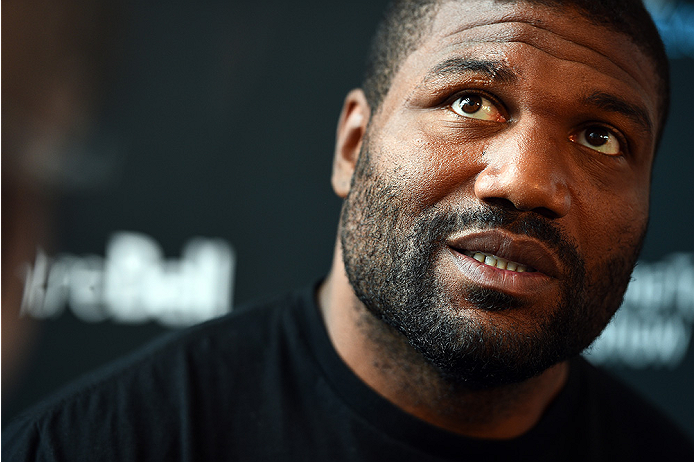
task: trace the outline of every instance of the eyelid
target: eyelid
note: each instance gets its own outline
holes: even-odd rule
[[[498,111],[504,121],[509,121],[509,113],[506,107],[498,97],[484,90],[473,88],[466,88],[462,90],[457,91],[440,102],[437,106],[442,107],[450,108],[454,102],[465,96],[474,95],[482,97],[490,101]]]
[[[622,131],[616,128],[612,125],[604,122],[592,121],[581,124],[573,133],[570,137],[572,141],[576,141],[573,138],[579,135],[583,131],[591,127],[599,127],[606,130],[615,136],[620,146],[620,153],[612,156],[619,156],[628,155],[631,151],[629,141]]]
[[[499,98],[492,94],[484,90],[479,89],[475,88],[466,88],[454,92],[450,95],[445,97],[439,104],[442,105],[450,105],[458,99],[464,96],[469,95],[475,95],[483,97],[489,99],[493,103],[500,109],[503,109],[505,112],[505,106],[501,103]]]

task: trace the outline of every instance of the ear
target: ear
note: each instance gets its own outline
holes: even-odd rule
[[[337,129],[336,142],[331,183],[336,194],[342,198],[346,197],[350,189],[351,181],[360,152],[370,115],[370,108],[362,89],[354,89],[346,96],[340,116]]]

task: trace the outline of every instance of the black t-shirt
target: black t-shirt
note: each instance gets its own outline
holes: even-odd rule
[[[333,349],[314,300],[313,287],[285,297],[237,311],[233,314],[163,338],[131,356],[87,377],[17,419],[2,435],[2,456],[7,461],[39,460],[84,461],[289,461],[439,461],[450,460],[481,461],[526,460],[537,461],[694,460],[694,448],[668,420],[625,387],[579,358],[571,361],[568,383],[535,427],[527,433],[513,440],[496,441],[467,438],[434,427],[404,412],[373,392],[351,372]]]

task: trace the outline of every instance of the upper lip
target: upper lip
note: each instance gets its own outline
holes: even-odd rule
[[[559,279],[562,274],[562,264],[557,253],[542,241],[523,235],[514,234],[501,229],[494,229],[482,231],[465,233],[452,236],[447,241],[448,246],[459,251],[477,251],[490,254],[528,266],[548,276]]]

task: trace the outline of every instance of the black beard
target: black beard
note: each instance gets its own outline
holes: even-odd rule
[[[362,151],[350,192],[342,206],[340,234],[346,273],[358,298],[372,314],[401,333],[423,358],[435,367],[447,382],[471,389],[484,389],[523,381],[540,373],[555,364],[579,354],[599,335],[621,303],[643,239],[643,233],[636,245],[619,247],[599,265],[600,271],[588,281],[585,262],[554,222],[533,212],[524,212],[502,205],[480,205],[476,209],[442,210],[431,207],[412,217],[405,214],[411,205],[403,201],[403,193],[395,182],[384,181],[373,172],[367,152]],[[452,233],[470,228],[487,229],[500,227],[542,241],[556,252],[564,264],[563,286],[555,307],[528,324],[515,321],[513,316],[470,315],[470,310],[461,308],[446,291],[435,275],[434,264],[438,255],[446,249],[445,241]],[[470,285],[464,289],[464,301],[471,306],[488,313],[523,309],[524,302],[505,293]]]

